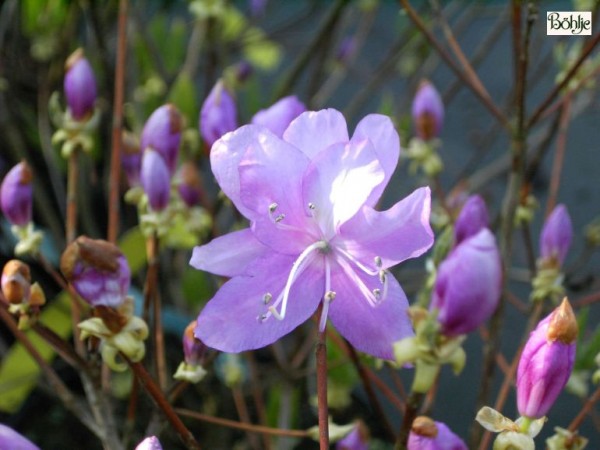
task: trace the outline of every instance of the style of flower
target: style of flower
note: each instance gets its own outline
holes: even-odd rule
[[[251,123],[257,125],[261,125],[267,128],[280,138],[293,120],[302,113],[306,111],[306,107],[297,97],[292,95],[281,99],[268,108],[259,111],[251,118]]]
[[[419,416],[414,419],[408,439],[407,446],[407,450],[467,450],[467,447],[463,440],[449,429],[448,426],[441,422],[435,421],[428,417],[424,416]]]
[[[183,126],[183,119],[177,108],[171,104],[165,104],[154,111],[145,123],[140,140],[140,147],[143,152],[148,149],[154,149],[164,160],[171,176],[175,173],[179,151]]]
[[[467,238],[476,234],[483,228],[488,228],[489,222],[489,217],[486,205],[483,199],[478,195],[470,195],[463,205],[459,214],[455,222],[454,232],[455,240],[455,244],[458,244]]]
[[[438,137],[442,129],[444,118],[444,106],[437,90],[428,80],[422,80],[413,101],[412,108],[412,115],[417,136],[425,141]]]
[[[494,236],[488,229],[484,228],[474,235],[464,240],[456,246],[439,266],[430,305],[430,310],[438,309],[438,320],[442,327],[442,334],[449,336],[454,336],[468,333],[474,330],[491,316],[497,307],[501,292],[502,273],[500,256]]]
[[[210,155],[212,170],[221,188],[252,226],[227,234],[195,249],[190,264],[198,269],[233,278],[222,286],[200,313],[195,334],[208,346],[227,352],[239,352],[265,346],[290,332],[306,320],[322,305],[319,329],[323,331],[329,318],[338,331],[359,350],[381,358],[392,359],[392,342],[412,335],[406,296],[388,269],[405,260],[422,255],[433,243],[433,234],[429,225],[430,203],[430,188],[421,188],[386,211],[380,212],[374,209],[397,164],[400,151],[399,139],[390,119],[381,115],[368,115],[359,124],[350,140],[345,120],[339,111],[330,109],[316,112],[305,112],[292,122],[281,139],[263,127],[248,125],[228,134],[214,144]]]
[[[543,260],[549,261],[553,260],[559,267],[563,264],[571,244],[573,229],[569,213],[565,205],[559,203],[545,221],[540,237],[540,255]]]
[[[81,121],[86,120],[93,114],[97,93],[96,82],[92,67],[84,55],[83,49],[79,48],[69,56],[65,64],[64,90],[69,113],[74,120]]]
[[[578,329],[577,321],[573,311],[566,297],[558,308],[540,322],[530,336],[521,355],[517,371],[517,404],[519,413],[528,418],[540,418],[546,415],[569,379],[574,364]]]
[[[201,109],[199,127],[201,136],[209,149],[213,146],[214,142],[228,132],[235,130],[237,127],[237,109],[235,101],[229,91],[224,85],[222,81],[218,81],[205,100]]]
[[[30,167],[24,160],[13,167],[5,176],[0,187],[0,206],[4,215],[11,224],[21,227],[27,226],[32,219],[32,212],[33,190],[32,183],[33,175]]]
[[[0,424],[0,449],[21,450],[40,450],[40,448],[34,444],[29,440],[11,428],[3,424]]]

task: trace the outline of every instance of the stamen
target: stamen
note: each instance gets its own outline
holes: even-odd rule
[[[274,202],[269,205],[269,213],[272,214],[274,213],[278,206],[278,204]]]
[[[319,331],[322,332],[325,330],[327,320],[329,305],[336,295],[336,293],[331,290],[331,267],[330,263],[329,258],[325,258],[325,294],[323,302],[323,306],[321,311],[321,315],[319,323]]]
[[[314,203],[310,202],[308,203],[308,207],[310,210],[314,210],[316,209],[316,205]]]
[[[281,213],[283,214],[280,214],[276,217],[274,219],[275,222],[278,223],[282,221],[285,217],[285,214]]]
[[[381,268],[382,266],[382,260],[380,256],[375,256],[374,261],[377,268]]]
[[[263,302],[266,306],[272,299],[272,294],[268,292],[264,294],[263,298]]]
[[[345,250],[339,247],[336,247],[337,252],[338,251],[344,256],[351,262],[353,263],[360,269],[365,273],[372,276],[378,275],[379,271],[375,269],[372,269],[366,266],[353,256]],[[375,262],[376,262],[377,265],[377,259]]]
[[[381,299],[381,290],[378,288],[374,288],[372,292],[376,299],[379,300]]]
[[[340,258],[337,261],[340,265],[346,274],[357,286],[368,302],[371,306],[376,307],[379,303],[378,299],[374,297],[374,295],[364,283],[362,280],[354,271],[345,260]]]

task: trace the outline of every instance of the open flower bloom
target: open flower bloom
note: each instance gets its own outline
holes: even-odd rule
[[[3,424],[0,424],[0,449],[21,450],[40,450],[39,447],[34,444],[26,438],[11,428]]]
[[[471,195],[465,202],[456,220],[454,232],[455,238],[455,243],[458,244],[467,238],[478,233],[483,228],[487,228],[489,224],[489,218],[486,205],[483,199],[478,195]]]
[[[32,179],[33,177],[31,169],[24,160],[13,167],[5,176],[0,187],[0,206],[3,213],[11,224],[23,227],[27,225],[32,219],[32,210],[33,194]]]
[[[399,138],[389,118],[381,115],[368,115],[359,124],[350,140],[345,120],[339,111],[330,109],[317,112],[305,112],[293,121],[280,139],[265,128],[249,124],[215,142],[210,155],[212,170],[221,188],[239,210],[252,223],[249,228],[227,234],[195,249],[190,264],[196,268],[232,278],[220,288],[198,316],[196,336],[209,346],[228,352],[239,352],[268,345],[303,323],[323,304],[320,329],[324,329],[328,317],[342,335],[361,351],[386,359],[393,358],[392,343],[412,334],[405,293],[387,269],[405,260],[420,255],[432,245],[433,235],[429,224],[430,204],[430,188],[420,188],[385,212],[373,209],[395,169],[400,151]]]
[[[292,95],[281,99],[268,108],[258,111],[251,120],[251,124],[261,125],[266,127],[274,134],[281,138],[284,132],[292,121],[302,113],[306,111],[306,107],[297,97]]]
[[[407,445],[408,450],[467,450],[466,444],[442,422],[434,421],[428,417],[424,416],[419,416],[413,421]]]
[[[92,115],[97,94],[96,82],[92,67],[84,55],[83,49],[79,48],[69,56],[65,64],[64,90],[69,112],[73,118],[79,121],[86,119]]]
[[[523,416],[531,418],[540,418],[546,415],[569,379],[575,360],[578,325],[573,311],[566,297],[560,306],[555,309],[552,313],[542,320],[531,334],[522,352],[517,372],[517,404],[519,413]]]
[[[559,265],[563,264],[571,244],[572,236],[573,232],[571,220],[567,208],[563,205],[559,203],[545,221],[540,237],[540,251],[541,257],[545,260],[549,260],[554,259]]]

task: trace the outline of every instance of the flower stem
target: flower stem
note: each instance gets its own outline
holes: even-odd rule
[[[77,189],[79,173],[78,166],[79,149],[74,149],[68,158],[68,169],[67,192],[66,227],[66,232],[65,232],[67,244],[75,240],[77,231]]]
[[[316,349],[317,384],[318,413],[319,435],[320,450],[329,450],[328,412],[327,391],[327,362],[326,339],[326,327],[323,331],[319,331]],[[322,315],[322,305],[320,305],[318,315]]]
[[[393,450],[406,450],[408,439],[413,422],[418,413],[421,404],[426,394],[412,391],[407,401],[403,419],[401,428],[395,445]]]

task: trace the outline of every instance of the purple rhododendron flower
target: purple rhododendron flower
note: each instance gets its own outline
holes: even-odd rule
[[[0,424],[0,449],[13,450],[39,450],[41,449],[23,436],[11,428],[3,424]]]
[[[523,416],[534,418],[540,418],[546,415],[551,407],[566,384],[572,371],[575,359],[578,328],[576,317],[566,297],[562,304],[538,324],[536,328],[530,335],[521,355],[517,372],[517,404],[519,413]]]
[[[0,186],[0,206],[4,215],[11,224],[19,226],[26,226],[32,219],[32,212],[33,192],[32,181],[33,175],[29,166],[24,160],[16,165],[7,173]]]
[[[135,450],[163,450],[163,448],[159,440],[156,436],[152,436],[146,438],[136,446]]]
[[[487,228],[489,224],[489,218],[486,205],[482,198],[478,195],[471,195],[467,200],[462,207],[461,211],[456,220],[454,229],[455,243],[457,245],[465,239],[478,233],[483,228]]]
[[[341,440],[337,442],[336,446],[336,450],[368,450],[368,433],[363,423],[359,422],[357,424],[351,432]]]
[[[145,123],[140,140],[140,147],[142,151],[151,148],[155,150],[163,157],[171,175],[175,173],[183,125],[183,120],[177,108],[171,104],[165,104],[154,111]]]
[[[268,108],[258,111],[251,120],[251,124],[261,125],[267,128],[276,135],[281,138],[291,122],[302,113],[306,111],[306,107],[297,97],[292,95],[281,99]]]
[[[150,146],[143,153],[140,177],[141,184],[144,191],[148,197],[148,201],[153,211],[161,211],[165,209],[169,202],[170,194],[170,173],[163,157]]]
[[[74,119],[79,120],[85,119],[93,113],[97,92],[96,82],[92,67],[85,57],[82,49],[77,49],[67,60],[65,64],[64,90],[69,112]]]
[[[424,140],[429,140],[439,136],[443,125],[444,117],[444,106],[437,90],[429,81],[423,80],[420,85],[414,98],[412,106],[412,115],[417,136]]]
[[[407,447],[408,450],[469,450],[463,440],[449,429],[444,423],[436,421],[424,416],[419,416],[414,421],[408,438]]]
[[[237,127],[237,109],[236,104],[232,96],[224,85],[222,81],[218,81],[206,98],[201,109],[199,126],[201,135],[209,149],[213,146],[214,142],[228,132],[235,130]]]
[[[430,306],[431,311],[436,308],[439,310],[438,320],[442,327],[442,331],[447,337],[471,332],[492,315],[497,306],[501,292],[502,273],[500,255],[493,234],[487,229],[482,229],[477,234],[466,239],[453,249],[444,261],[439,266]]]
[[[545,221],[540,237],[540,249],[541,257],[547,260],[555,258],[561,266],[563,264],[571,244],[573,231],[570,216],[567,209],[564,204],[558,204]]]
[[[399,137],[390,119],[381,115],[370,115],[361,120],[350,140],[344,117],[338,111],[330,109],[303,113],[291,123],[281,139],[264,127],[248,125],[226,135],[213,146],[211,153],[211,167],[218,183],[237,208],[251,223],[251,227],[219,237],[204,246],[196,247],[190,262],[195,268],[233,278],[221,287],[199,315],[196,336],[209,346],[227,352],[236,352],[263,347],[290,332],[310,317],[322,302],[321,331],[328,317],[340,333],[359,350],[381,358],[392,359],[392,342],[412,335],[412,328],[407,315],[408,302],[402,288],[387,269],[407,259],[419,256],[432,245],[433,235],[429,224],[430,204],[430,188],[421,188],[386,211],[378,212],[374,208],[395,169],[400,151]]]

